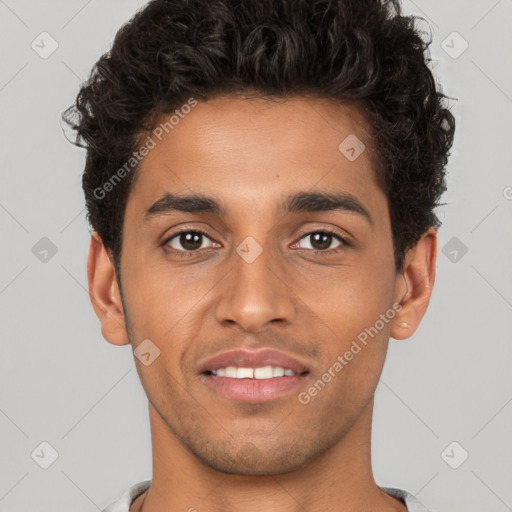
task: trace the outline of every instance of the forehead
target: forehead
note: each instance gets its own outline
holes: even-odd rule
[[[330,100],[299,97],[273,100],[227,96],[197,103],[193,108],[183,110],[169,122],[171,115],[163,115],[149,135],[155,144],[137,168],[137,177],[127,206],[146,208],[164,192],[201,193],[228,198],[233,204],[237,201],[254,206],[271,197],[271,192],[302,190],[318,187],[342,189],[358,194],[370,194],[376,186],[370,156],[371,144],[363,115],[356,106],[336,104]]]

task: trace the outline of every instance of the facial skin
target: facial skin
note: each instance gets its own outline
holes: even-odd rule
[[[355,107],[336,105],[325,99],[290,98],[277,102],[231,96],[200,103],[143,159],[125,211],[121,265],[122,302],[114,268],[97,233],[91,239],[88,272],[92,303],[100,319],[103,336],[112,344],[137,346],[149,338],[162,352],[149,367],[135,359],[140,379],[148,397],[153,449],[153,478],[151,487],[130,508],[150,512],[160,510],[259,511],[264,510],[307,511],[405,510],[403,505],[377,488],[371,472],[370,453],[371,420],[374,392],[384,363],[389,337],[403,339],[413,335],[426,310],[434,283],[437,237],[432,227],[407,254],[403,273],[395,273],[391,228],[386,196],[376,182],[367,150],[351,162],[337,148],[352,133],[371,148],[363,119]],[[310,371],[299,389],[266,403],[245,403],[227,399],[208,387],[197,370],[201,363],[218,354],[238,348],[279,350],[301,361]],[[356,356],[306,405],[298,401],[298,392],[307,391],[349,347],[356,337],[400,301],[403,307]],[[357,212],[340,210],[286,212],[282,206],[291,195],[303,192],[351,194],[368,212],[372,220]],[[199,194],[213,198],[225,214],[171,210],[147,216],[147,211],[168,192],[180,196]],[[179,231],[204,231],[200,249],[186,251],[178,236],[164,243]],[[235,250],[248,237],[254,238],[263,252],[249,264]],[[319,250],[313,234],[329,229],[350,242],[348,246],[331,236]]]

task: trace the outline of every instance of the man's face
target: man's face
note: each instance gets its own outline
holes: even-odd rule
[[[295,470],[338,444],[371,404],[386,352],[391,323],[385,324],[352,358],[335,371],[333,367],[365,330],[375,325],[396,301],[394,257],[387,199],[377,184],[369,159],[369,143],[360,114],[353,108],[337,106],[327,100],[290,99],[281,103],[223,96],[197,105],[143,159],[125,211],[121,268],[121,280],[133,348],[148,338],[160,351],[160,356],[147,367],[136,360],[140,377],[152,407],[158,412],[158,420],[192,453],[209,466],[222,471],[241,474],[277,474]],[[238,349],[271,349],[297,360],[305,371],[302,375],[273,377],[264,384],[258,379],[240,381],[203,371],[212,357]],[[161,200],[168,194],[180,197],[194,195],[206,196],[219,205],[219,211],[182,211]],[[348,208],[324,209],[319,201],[289,200],[297,194],[345,194],[354,198]],[[337,147],[350,135],[356,135],[368,148],[353,161]],[[316,394],[307,392],[331,368],[331,379]],[[199,210],[182,201],[181,209]]]

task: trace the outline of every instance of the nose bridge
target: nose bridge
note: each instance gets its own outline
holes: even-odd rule
[[[233,252],[231,266],[232,270],[229,274],[216,308],[217,320],[222,323],[228,322],[237,324],[245,330],[254,331],[263,327],[269,322],[279,320],[283,322],[291,321],[295,310],[292,295],[284,283],[284,276],[279,275],[282,268],[278,252],[269,247],[262,247],[253,237],[247,237]]]

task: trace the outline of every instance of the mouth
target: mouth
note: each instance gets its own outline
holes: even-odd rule
[[[275,366],[262,366],[254,368],[248,367],[241,367],[230,366],[223,368],[218,368],[214,370],[209,370],[203,373],[210,375],[235,379],[247,379],[245,378],[261,380],[283,377],[286,376],[286,377],[306,374],[308,372],[295,373],[292,369]]]
[[[297,360],[285,354],[272,350],[261,350],[257,351],[239,350],[222,354],[207,361],[199,368],[202,379],[211,390],[230,400],[255,403],[277,399],[299,387],[309,373],[309,369]]]

